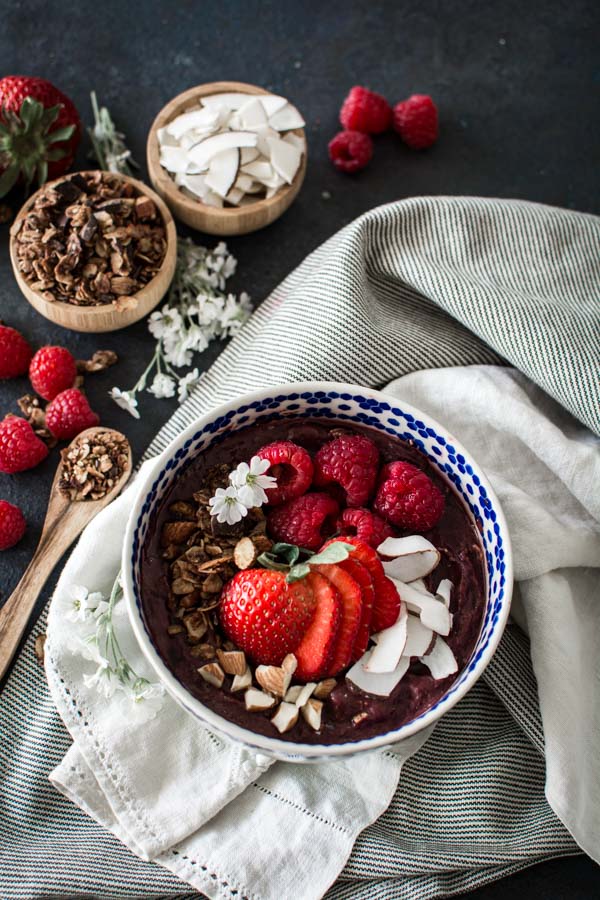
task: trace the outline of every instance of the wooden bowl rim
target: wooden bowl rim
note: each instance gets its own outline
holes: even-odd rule
[[[297,187],[298,180],[302,181],[305,175],[307,162],[307,145],[305,128],[291,129],[292,132],[304,138],[305,146],[300,165],[292,183],[281,187],[273,197],[260,199],[246,206],[238,207],[215,207],[205,204],[200,200],[192,200],[181,191],[171,176],[160,164],[157,131],[166,125],[179,113],[185,111],[185,105],[194,101],[201,97],[224,92],[235,92],[267,95],[273,92],[249,83],[233,81],[219,81],[200,84],[176,95],[157,114],[151,126],[147,141],[147,156],[148,168],[151,179],[173,201],[193,214],[200,210],[206,215],[211,215],[217,218],[236,216],[242,218],[259,210],[268,210],[279,205],[286,196]]]
[[[114,303],[91,306],[87,306],[69,303],[61,300],[49,301],[38,291],[33,288],[18,269],[16,251],[16,241],[17,227],[28,213],[35,200],[42,192],[55,184],[65,181],[79,174],[89,174],[100,171],[104,174],[108,174],[131,184],[155,203],[163,219],[167,243],[164,258],[159,269],[153,278],[142,289],[132,296],[141,301],[145,299],[150,289],[160,277],[164,276],[164,269],[168,261],[170,243],[175,240],[175,256],[177,236],[175,222],[171,212],[164,200],[150,187],[140,180],[124,174],[95,169],[88,169],[68,173],[43,185],[23,203],[10,229],[9,251],[16,279],[38,298],[40,302],[49,308],[71,311],[75,310],[91,318],[106,315],[110,310],[114,310]]]

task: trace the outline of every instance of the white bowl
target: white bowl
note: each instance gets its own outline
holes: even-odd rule
[[[382,392],[363,387],[332,383],[309,382],[268,388],[239,398],[206,414],[179,435],[161,457],[161,462],[141,486],[130,516],[125,537],[122,562],[124,593],[132,626],[143,652],[168,692],[191,714],[209,728],[255,749],[283,760],[302,762],[337,758],[392,745],[429,726],[455,705],[477,681],[492,657],[503,632],[509,613],[513,579],[512,556],[507,526],[499,502],[482,470],[455,438],[436,422],[418,410]],[[357,741],[331,745],[296,743],[262,735],[239,726],[220,716],[190,694],[168,668],[155,648],[145,622],[139,589],[141,552],[153,513],[182,470],[219,436],[258,421],[264,422],[282,417],[327,419],[336,422],[366,426],[415,444],[446,479],[451,482],[474,518],[480,522],[486,562],[486,609],[479,638],[468,663],[442,697],[428,709],[402,726],[383,734]]]

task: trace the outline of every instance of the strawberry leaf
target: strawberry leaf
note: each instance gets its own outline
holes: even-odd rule
[[[50,141],[54,143],[67,140],[71,137],[75,129],[75,125],[69,125],[57,129],[51,132],[49,136]]]
[[[340,562],[348,558],[355,548],[354,545],[346,543],[342,541],[334,541],[317,554],[312,556],[310,560],[310,564],[332,564]]]

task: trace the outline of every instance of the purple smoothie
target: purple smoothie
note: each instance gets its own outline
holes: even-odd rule
[[[141,582],[142,607],[154,645],[167,666],[191,694],[216,713],[244,728],[264,735],[298,743],[331,744],[361,740],[392,731],[424,712],[442,696],[458,675],[436,681],[419,661],[413,661],[407,673],[389,697],[376,697],[363,692],[345,679],[343,673],[337,676],[338,685],[324,702],[321,729],[317,733],[300,717],[296,726],[281,736],[270,722],[273,711],[265,713],[249,712],[245,709],[243,692],[231,694],[228,689],[229,677],[221,690],[207,684],[196,671],[202,663],[191,654],[185,635],[168,635],[167,628],[173,621],[167,606],[168,586],[168,563],[161,556],[160,537],[163,525],[169,518],[169,506],[177,500],[186,500],[205,484],[208,470],[224,462],[232,470],[240,461],[249,460],[261,446],[276,440],[292,440],[314,454],[340,427],[330,422],[297,418],[250,426],[224,436],[198,457],[179,475],[152,520],[143,550]],[[343,431],[366,434],[379,448],[382,464],[397,460],[409,462],[424,470],[445,495],[445,511],[437,526],[423,534],[441,553],[440,563],[425,581],[429,590],[434,590],[443,578],[449,578],[453,585],[450,609],[453,614],[453,628],[446,640],[457,659],[459,674],[467,664],[478,638],[485,610],[486,584],[482,544],[475,523],[451,485],[443,479],[420,451],[408,443],[368,428],[344,426]],[[359,725],[352,720],[359,715]]]

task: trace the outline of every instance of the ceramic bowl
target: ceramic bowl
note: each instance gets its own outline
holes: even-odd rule
[[[131,513],[125,538],[122,563],[125,597],[133,629],[145,655],[166,689],[186,710],[209,728],[250,747],[284,760],[302,762],[338,758],[395,744],[431,725],[456,704],[476,682],[488,664],[499,642],[508,617],[512,590],[512,556],[506,522],[498,501],[485,475],[466,449],[439,424],[420,411],[384,393],[366,388],[333,383],[301,383],[269,388],[239,398],[210,412],[186,429],[161,456],[155,469],[147,475],[142,483]],[[486,564],[486,608],[480,635],[469,662],[446,692],[433,706],[399,728],[368,739],[332,745],[315,745],[290,742],[257,734],[230,722],[209,709],[186,690],[166,666],[154,646],[144,618],[140,595],[141,552],[153,514],[170,487],[189,463],[221,436],[255,422],[266,422],[284,417],[309,419],[315,417],[337,423],[361,425],[414,443],[452,485],[473,517],[480,525]]]
[[[14,275],[21,291],[27,300],[42,316],[63,327],[77,332],[98,333],[119,330],[128,326],[147,316],[161,301],[167,293],[175,271],[177,252],[177,238],[174,220],[167,206],[157,194],[141,181],[125,175],[110,173],[112,177],[133,185],[137,193],[149,197],[157,207],[165,228],[167,245],[165,256],[160,268],[154,277],[134,295],[138,305],[118,311],[113,304],[93,306],[80,306],[61,301],[50,301],[32,287],[19,270],[16,248],[16,236],[23,220],[30,210],[38,196],[54,184],[62,182],[80,173],[71,173],[43,186],[28,199],[19,212],[10,230],[10,256]]]
[[[188,90],[172,99],[157,115],[151,127],[147,142],[147,163],[150,179],[156,191],[164,200],[178,219],[194,229],[210,234],[221,236],[231,236],[245,234],[258,230],[272,223],[286,211],[297,196],[305,177],[307,161],[307,151],[303,153],[300,166],[291,184],[283,187],[271,198],[264,198],[245,206],[217,208],[203,203],[184,194],[179,188],[172,177],[160,164],[160,151],[157,132],[180,114],[198,106],[201,97],[224,92],[232,92],[252,94],[268,94],[269,92],[255,85],[239,82],[225,81],[202,84]],[[304,129],[296,129],[295,133],[306,138]]]

